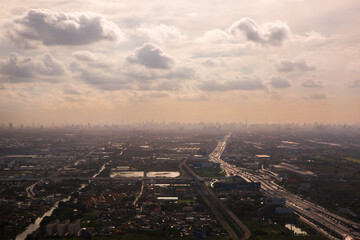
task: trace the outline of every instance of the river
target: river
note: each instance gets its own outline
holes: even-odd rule
[[[42,216],[37,218],[35,222],[29,225],[21,234],[17,235],[15,240],[24,240],[27,236],[28,235],[32,233],[38,229],[42,220],[46,217],[51,215],[52,214],[54,210],[58,208],[59,202],[66,202],[70,200],[70,196],[67,197],[54,203],[53,207],[42,215]],[[104,170],[107,163],[104,163],[98,172],[91,177],[94,178],[95,178]],[[80,189],[79,187],[78,192],[80,191],[88,185],[86,184],[81,184]],[[91,181],[90,179],[89,182]]]

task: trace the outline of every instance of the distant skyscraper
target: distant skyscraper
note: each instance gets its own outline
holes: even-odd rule
[[[13,129],[13,123],[9,123],[9,129]]]

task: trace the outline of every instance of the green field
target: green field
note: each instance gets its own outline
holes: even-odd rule
[[[349,157],[345,158],[346,160],[360,164],[360,159],[352,158]]]
[[[192,168],[192,169],[195,173],[201,177],[221,177],[225,176],[225,172],[220,168],[217,168],[206,167],[202,168]]]

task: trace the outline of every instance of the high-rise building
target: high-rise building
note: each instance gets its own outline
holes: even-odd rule
[[[57,226],[57,232],[59,236],[64,236],[68,231],[70,220],[66,220],[62,222],[60,222]]]
[[[9,123],[9,129],[13,129],[13,123]]]
[[[57,230],[57,226],[59,222],[59,220],[55,220],[51,222],[52,223],[47,224],[46,228],[46,232],[48,236],[53,236],[55,232],[56,234]]]
[[[80,219],[78,219],[69,224],[69,235],[76,235],[80,230]]]

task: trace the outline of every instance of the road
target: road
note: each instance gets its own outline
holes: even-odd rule
[[[251,237],[251,233],[247,226],[222,202],[221,202],[214,192],[205,184],[202,178],[195,174],[193,170],[187,165],[185,160],[180,166],[186,173],[196,181],[196,187],[198,191],[205,201],[210,207],[215,215],[222,224],[229,234],[232,239],[237,240],[245,240]],[[219,155],[218,151],[216,155],[220,157],[222,152]],[[216,148],[213,153],[218,150]],[[223,146],[222,151],[225,149]]]
[[[37,182],[36,182],[28,187],[26,189],[28,199],[29,198],[34,198],[35,196],[34,187],[41,181],[43,181],[41,180]]]
[[[224,161],[220,158],[226,146],[227,140],[231,137],[231,133],[226,135],[222,141],[219,141],[218,145],[210,156],[209,160],[212,162],[220,163],[221,168],[230,175],[242,177],[247,182],[261,182],[261,191],[263,191],[266,196],[273,198],[286,198],[286,205],[293,208],[297,214],[301,216],[305,220],[312,224],[318,231],[322,233],[330,239],[360,239],[360,224],[354,222],[332,213],[320,206],[310,202],[288,191],[273,181],[278,180],[278,179],[276,174],[266,169],[262,169],[250,172],[248,169],[237,167]]]

